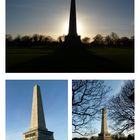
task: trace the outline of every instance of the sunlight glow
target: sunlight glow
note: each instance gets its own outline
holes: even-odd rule
[[[78,19],[77,24],[77,33],[82,36],[83,36],[83,27],[84,27],[82,23],[82,21],[81,23]]]
[[[68,34],[69,22],[67,21],[64,22],[63,32],[66,36]]]
[[[77,31],[78,35],[83,35],[84,34],[83,29],[82,21],[81,23],[78,19],[77,24]],[[63,34],[67,34],[66,35],[68,34],[69,26],[69,22],[67,21],[65,21],[63,27]]]

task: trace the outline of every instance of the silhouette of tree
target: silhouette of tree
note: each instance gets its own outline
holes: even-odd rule
[[[99,46],[101,47],[102,45],[103,47],[104,41],[103,39],[104,39],[102,35],[101,34],[97,34],[93,39],[93,42],[91,44],[96,47],[96,46],[100,47]]]
[[[72,138],[72,140],[88,140],[88,138],[84,137],[80,138]]]
[[[123,133],[125,131],[130,131],[134,129],[134,101],[133,99],[135,98],[131,99],[132,94],[134,97],[134,81],[132,80],[130,81],[125,81],[124,85],[122,86],[121,90],[118,95],[112,98],[109,103],[110,112],[110,116],[109,114],[111,121],[112,119],[114,123],[112,123],[114,131],[116,131],[120,133]]]
[[[54,40],[51,36],[47,36],[45,39],[48,43],[49,41],[49,43],[54,41]]]
[[[108,35],[105,37],[105,44],[107,47],[111,47],[112,41],[111,37]]]
[[[7,34],[6,37],[6,46],[11,46],[13,41],[13,37],[9,34]]]
[[[106,86],[104,83],[104,81],[92,80],[73,80],[72,85],[72,117],[73,133],[77,133],[81,135],[88,135],[94,133],[95,133],[94,127],[90,128],[93,121],[98,117],[98,113],[100,113],[101,106],[104,104],[105,100],[104,100],[107,93],[111,90],[110,87],[106,87]]]
[[[13,38],[10,34],[6,34],[6,41],[12,41],[13,39]]]
[[[119,39],[119,35],[118,37],[117,33],[112,32],[110,35],[111,40],[112,44],[112,45],[117,46],[117,43]]]
[[[59,36],[57,40],[57,42],[50,36],[46,36],[37,34],[31,35],[33,36],[26,35],[22,36],[18,35],[18,36],[14,38],[9,34],[7,34],[6,37],[6,45],[9,46],[13,46],[20,47],[20,46],[24,47],[41,46],[50,46],[50,47],[54,46],[58,46],[58,43],[62,44],[65,40],[65,35]],[[100,34],[98,34],[94,37],[92,42],[90,44],[90,38],[88,37],[83,38],[82,41],[83,43],[87,44],[91,47],[106,47],[104,46],[111,47],[133,47],[134,45],[134,36],[130,37],[132,38],[125,37],[119,38],[119,37],[116,33],[112,32],[111,34],[104,37]]]
[[[58,39],[57,39],[59,43],[63,43],[65,40],[65,35],[61,35],[63,36],[59,36]]]
[[[134,134],[132,135],[133,134],[129,134],[127,138],[127,140],[134,140]]]
[[[32,40],[30,36],[24,35],[26,36],[21,37],[20,42],[21,40],[21,42],[24,47],[28,46],[27,47],[31,46],[32,42]]]
[[[97,140],[97,137],[93,136],[92,137],[91,136],[89,140]]]
[[[84,37],[82,40],[83,43],[88,44],[90,43],[90,38],[88,37]]]
[[[21,36],[19,35],[16,37],[15,38],[13,41],[13,43],[16,47],[17,46],[20,44],[21,40]]]
[[[126,47],[130,46],[130,39],[127,37],[122,37],[120,40],[122,46]]]

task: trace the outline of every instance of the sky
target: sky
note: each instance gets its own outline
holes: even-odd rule
[[[30,80],[28,81],[16,81],[10,80],[6,81],[6,140],[22,140],[23,138],[23,133],[28,131],[30,127],[31,112],[32,104],[33,88],[36,83],[40,86],[43,105],[47,129],[54,132],[54,139],[57,140],[67,140],[68,128],[67,123],[68,125],[68,119],[67,121],[68,115],[68,102],[67,100],[68,96],[68,92],[67,81],[66,80],[58,81],[60,80],[41,81]]]
[[[6,0],[6,33],[14,36],[19,35],[31,35],[36,33],[45,35],[49,35],[53,37],[53,38],[57,38],[58,36],[63,35],[68,33],[69,14],[70,4],[70,0]],[[77,33],[83,37],[87,36],[93,38],[97,34],[107,35],[112,32],[116,32],[120,36],[126,36],[130,37],[134,35],[134,0],[76,0],[77,8]]]

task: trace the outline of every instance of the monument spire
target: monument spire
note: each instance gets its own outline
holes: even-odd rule
[[[107,113],[105,108],[103,108],[102,111],[102,118],[101,131],[102,134],[107,134],[108,133],[107,126]]]
[[[107,112],[105,108],[103,108],[102,111],[102,119],[101,128],[101,132],[98,137],[98,140],[111,140],[111,137],[109,133],[108,134],[107,121]]]
[[[76,4],[75,0],[71,0],[70,13],[69,26],[69,35],[73,35],[73,36],[77,35],[77,30],[76,17]]]
[[[71,0],[70,10],[69,25],[69,31],[67,36],[65,36],[65,41],[63,46],[69,48],[77,48],[82,46],[81,39],[80,41],[80,36],[77,35],[77,30],[76,15],[76,0]]]
[[[40,129],[45,129],[46,131],[46,126],[45,121],[43,108],[42,104],[42,100],[40,91],[40,87],[36,84],[34,87],[33,92],[33,96],[32,107],[31,120],[31,124],[30,128],[33,129],[35,128]]]
[[[33,93],[32,108],[31,119],[31,123],[29,131],[25,132],[24,135],[24,140],[30,140],[28,139],[37,140],[54,140],[53,133],[54,132],[48,131],[48,129],[46,127],[44,114],[42,101],[40,87],[37,85],[35,85],[33,89]]]

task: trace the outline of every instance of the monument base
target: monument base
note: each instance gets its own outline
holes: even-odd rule
[[[29,131],[24,133],[24,140],[54,140],[53,133],[53,132],[46,130],[35,129],[33,130],[29,130]]]
[[[66,37],[65,35],[65,40],[63,46],[67,48],[76,48],[74,49],[78,48],[81,48],[82,44],[83,45],[80,38],[81,38],[81,36],[75,35],[67,35]]]
[[[110,134],[109,133],[107,134],[100,134],[98,135],[98,139],[96,140],[112,140]]]

